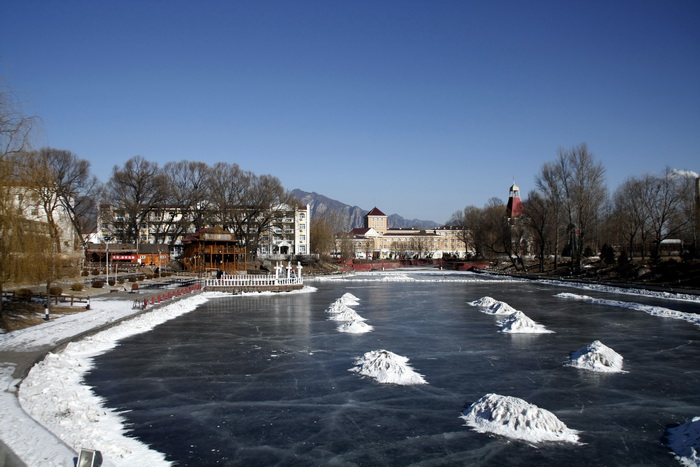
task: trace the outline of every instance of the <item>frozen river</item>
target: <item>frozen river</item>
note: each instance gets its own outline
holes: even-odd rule
[[[557,297],[562,292],[660,306],[686,312],[700,312],[700,304],[565,288],[541,283],[489,280],[473,275],[443,274],[435,271],[362,275],[340,280],[313,281],[314,293],[213,298],[194,311],[157,326],[153,331],[123,340],[115,350],[95,358],[96,367],[86,375],[86,381],[128,420],[130,433],[178,465],[583,465],[672,465],[678,463],[662,442],[665,429],[700,415],[700,329],[696,325],[625,308]],[[556,443],[533,444],[472,430],[460,417],[462,410],[488,393],[517,397],[551,412],[570,428],[579,431],[580,444]],[[385,384],[349,371],[357,357],[382,348],[406,357],[428,384],[409,386]],[[554,332],[549,334],[510,334],[498,332],[497,318],[467,304],[486,295],[503,301]],[[598,339],[624,357],[624,373],[599,373],[563,366],[570,353]],[[360,300],[352,307],[374,330],[357,335],[337,331],[339,323],[328,319],[327,307],[348,291]]]

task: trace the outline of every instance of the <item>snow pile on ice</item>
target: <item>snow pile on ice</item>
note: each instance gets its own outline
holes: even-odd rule
[[[542,325],[537,323],[528,317],[521,311],[516,311],[497,323],[500,327],[498,332],[511,333],[553,333],[553,331],[548,330]]]
[[[627,372],[622,370],[623,364],[623,357],[619,354],[597,340],[571,353],[569,361],[564,365],[582,369],[601,372],[622,373]]]
[[[500,315],[505,315],[513,313],[517,310],[512,307],[506,303],[501,301],[496,300],[489,296],[485,296],[477,300],[468,303],[473,306],[475,306],[480,308],[482,312],[489,314]]]
[[[349,371],[373,378],[380,383],[388,383],[402,385],[410,385],[427,384],[423,376],[414,371],[411,366],[407,363],[409,359],[386,350],[377,350],[365,353],[363,356],[355,359],[356,366]]]
[[[326,310],[327,313],[332,314],[339,314],[344,312],[353,311],[350,307],[343,303],[339,300],[337,300],[331,304]]]
[[[519,398],[499,395],[490,393],[484,396],[462,412],[461,418],[465,421],[465,425],[469,426],[482,433],[488,432],[507,437],[536,443],[540,442],[555,441],[578,443],[578,431],[570,429],[553,414]]]
[[[676,455],[679,462],[686,466],[700,466],[700,417],[694,417],[692,420],[674,428],[668,428],[666,431],[667,441],[667,445]]]
[[[343,321],[349,321],[347,322],[356,321],[366,321],[366,319],[362,317],[354,310],[350,308],[348,308],[338,313],[334,313],[329,316],[328,320]]]
[[[581,295],[569,293],[561,293],[554,296],[562,298],[581,300],[589,303],[626,308],[645,312],[653,316],[676,319],[687,321],[700,326],[700,314],[682,312],[662,307],[640,304],[641,303],[602,299],[598,299],[585,295]]]
[[[373,327],[365,323],[365,318],[361,317],[356,311],[347,305],[355,305],[359,304],[359,299],[350,293],[346,293],[330,305],[326,312],[330,315],[327,319],[344,322],[336,328],[340,332],[355,334],[367,333],[373,330]]]
[[[355,320],[353,321],[345,322],[339,325],[337,329],[340,332],[355,334],[367,333],[373,330],[373,327],[359,320]]]
[[[359,305],[359,300],[361,300],[354,295],[350,293],[346,293],[340,297],[339,301],[343,304],[349,306],[354,306]]]

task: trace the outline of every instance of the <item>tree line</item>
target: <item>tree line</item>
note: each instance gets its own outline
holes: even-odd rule
[[[243,170],[235,163],[219,162],[211,166],[201,162],[184,161],[166,163],[163,167],[140,156],[133,157],[120,166],[114,166],[109,181],[101,183],[90,171],[90,162],[67,150],[51,148],[33,149],[31,144],[39,118],[23,114],[12,92],[0,88],[0,293],[4,284],[20,280],[25,283],[46,282],[48,287],[60,275],[72,252],[81,252],[95,226],[101,205],[117,207],[125,222],[112,240],[133,244],[138,242],[140,226],[146,223],[151,214],[179,209],[182,216],[162,216],[155,237],[157,243],[175,242],[178,237],[209,225],[220,225],[236,234],[252,257],[256,254],[262,235],[276,220],[275,210],[285,206],[295,208],[300,204],[282,185],[279,179],[271,175],[259,175]],[[60,211],[70,222],[70,230],[81,234],[66,241],[57,215]]]
[[[508,257],[516,270],[525,268],[524,255],[534,253],[539,260],[539,270],[544,272],[546,258],[552,258],[555,269],[562,256],[570,257],[571,273],[580,274],[584,256],[616,248],[623,257],[659,257],[664,239],[680,239],[690,246],[686,256],[697,256],[697,209],[694,198],[697,174],[677,171],[667,167],[661,175],[648,174],[629,177],[610,196],[607,188],[604,165],[597,161],[584,142],[583,143],[568,149],[559,149],[555,160],[544,163],[535,179],[535,189],[530,191],[523,201],[525,212],[521,219],[507,219],[504,204],[499,198],[493,198],[482,208],[471,205],[454,213],[449,223],[461,227],[462,239],[469,250],[481,258]]]

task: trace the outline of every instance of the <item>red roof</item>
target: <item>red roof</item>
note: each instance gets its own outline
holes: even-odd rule
[[[385,214],[376,207],[375,207],[366,215],[371,216],[386,216]]]

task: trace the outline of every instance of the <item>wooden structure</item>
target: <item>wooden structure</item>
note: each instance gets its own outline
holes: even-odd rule
[[[220,226],[200,230],[183,240],[184,249],[183,264],[188,271],[196,272],[221,271],[226,272],[243,271],[247,270],[246,250],[235,238],[234,234],[227,231]]]

